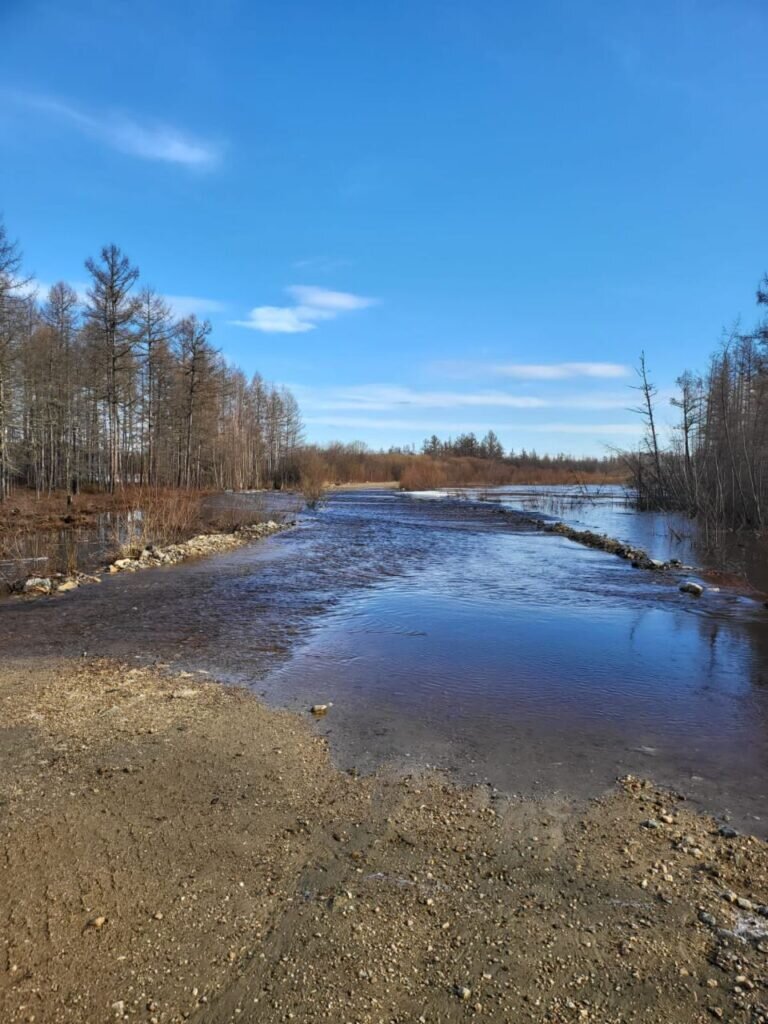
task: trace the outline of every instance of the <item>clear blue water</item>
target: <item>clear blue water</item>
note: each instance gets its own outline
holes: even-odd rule
[[[319,512],[302,518],[296,530],[218,558],[112,579],[64,598],[0,606],[0,648],[13,653],[89,653],[170,664],[247,685],[273,703],[304,710],[314,702],[333,702],[329,715],[312,726],[328,735],[340,764],[365,770],[384,762],[441,767],[463,779],[487,781],[510,792],[594,796],[625,771],[648,776],[679,789],[712,812],[728,812],[754,832],[768,833],[768,613],[761,603],[725,589],[696,600],[679,593],[676,576],[633,570],[626,561],[536,530],[508,509],[528,507],[641,544],[657,557],[670,557],[668,520],[642,518],[614,498],[586,506],[553,508],[564,496],[551,490],[531,498],[507,491],[487,501],[378,492],[336,493]]]

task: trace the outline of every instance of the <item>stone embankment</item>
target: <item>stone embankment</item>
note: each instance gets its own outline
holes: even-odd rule
[[[191,558],[197,558],[232,550],[252,541],[265,538],[293,526],[294,522],[280,523],[271,520],[264,523],[255,523],[239,527],[232,533],[200,534],[180,543],[160,547],[149,543],[135,555],[119,558],[107,565],[102,572],[108,574],[136,571],[149,568],[174,565]],[[47,576],[33,576],[10,585],[11,592],[29,597],[42,596],[71,591],[84,584],[101,583],[101,576],[76,572],[69,574],[51,574]]]
[[[619,541],[606,535],[587,530],[580,531],[561,522],[549,523],[538,520],[531,520],[541,531],[558,534],[583,545],[613,554],[632,563],[633,567],[653,571],[665,571],[687,569],[680,560],[672,559],[668,561],[653,559],[644,550]]]
[[[690,566],[685,566],[679,559],[661,560],[651,558],[646,551],[605,535],[586,530],[578,530],[561,522],[549,523],[529,517],[530,522],[538,529],[544,532],[557,534],[582,545],[606,552],[631,562],[633,567],[655,572],[674,571],[679,572],[692,570]],[[702,596],[706,589],[716,591],[720,588],[705,588],[702,584],[691,580],[686,580],[679,585],[680,592],[698,597]]]

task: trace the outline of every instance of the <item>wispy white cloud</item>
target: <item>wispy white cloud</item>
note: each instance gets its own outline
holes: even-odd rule
[[[328,289],[313,285],[291,285],[284,290],[295,301],[290,306],[260,306],[252,309],[245,320],[230,321],[235,325],[245,327],[265,333],[302,333],[315,329],[321,322],[334,319],[339,315],[347,312],[364,309],[376,304],[376,299]]]
[[[42,303],[47,300],[52,284],[33,277],[24,282],[18,293],[28,296],[34,297],[38,302]],[[82,304],[86,302],[87,298],[88,283],[79,281],[67,282],[76,293],[78,302]]]
[[[462,378],[471,377],[492,376],[520,380],[554,381],[581,378],[606,379],[618,379],[628,376],[632,371],[626,365],[608,362],[566,362],[533,364],[525,363],[504,363],[457,361],[446,361],[433,364],[434,370],[448,376]]]
[[[601,362],[565,362],[552,364],[497,364],[492,367],[492,372],[498,376],[528,380],[558,380],[583,377],[589,378],[612,379],[624,377],[630,373],[629,368],[620,364]]]
[[[388,417],[335,415],[311,416],[304,416],[304,422],[309,425],[366,430],[404,430],[431,433],[436,432],[443,437],[469,431],[480,433],[487,429],[488,424],[480,421],[442,421],[430,419],[419,420]],[[531,432],[539,434],[588,435],[596,438],[609,439],[619,437],[640,437],[643,432],[643,424],[639,422],[599,423],[582,423],[554,422],[532,423],[522,421],[493,423],[497,432],[506,434]]]
[[[193,315],[202,316],[209,314],[220,313],[226,310],[226,304],[220,301],[203,297],[189,296],[165,295],[165,299],[175,316],[180,317]]]
[[[162,296],[175,317],[182,317],[194,314],[200,316],[224,312],[227,308],[226,304],[218,300],[195,296],[183,296],[166,294]],[[40,302],[45,302],[51,287],[51,283],[32,277],[18,290],[21,294],[33,296]],[[74,281],[69,283],[76,293],[78,302],[84,305],[87,301],[89,284],[81,281]]]
[[[321,256],[317,257],[296,260],[292,264],[293,269],[320,273],[324,274],[333,273],[341,269],[345,269],[352,265],[352,260],[336,257],[325,257]]]
[[[289,334],[306,332],[312,330],[318,325],[314,322],[303,316],[301,310],[289,307],[262,306],[253,308],[248,315],[248,319],[231,321],[233,325],[248,328],[265,333],[284,333]]]
[[[168,124],[157,121],[141,120],[116,112],[95,113],[87,112],[73,105],[51,97],[26,94],[12,93],[8,98],[17,106],[46,115],[121,152],[143,159],[178,164],[197,169],[210,169],[221,160],[221,148],[213,142],[193,137]]]
[[[481,408],[533,410],[546,409],[565,409],[587,411],[602,411],[624,409],[631,403],[631,395],[619,393],[605,394],[587,393],[547,397],[511,394],[498,390],[476,391],[472,392],[421,390],[392,386],[367,385],[358,387],[318,388],[299,386],[294,388],[304,409],[348,411],[386,411],[412,409],[440,409]]]
[[[644,425],[637,420],[617,423],[590,423],[550,422],[539,424],[525,424],[525,429],[540,433],[586,434],[604,437],[615,436],[640,437],[644,431]]]

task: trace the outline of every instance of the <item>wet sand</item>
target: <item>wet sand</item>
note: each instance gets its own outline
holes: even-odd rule
[[[5,1022],[207,1022],[421,1022],[482,1021],[703,1022],[718,1019],[755,1024],[767,1020],[768,864],[765,844],[688,811],[682,798],[629,779],[596,801],[510,799],[486,787],[458,788],[436,775],[404,776],[385,769],[362,779],[336,769],[310,715],[271,710],[245,691],[100,660],[29,658],[4,661],[0,673],[0,797],[4,870],[0,875],[3,956],[0,968],[0,1018]]]

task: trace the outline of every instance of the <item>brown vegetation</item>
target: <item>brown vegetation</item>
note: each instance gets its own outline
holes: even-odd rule
[[[148,546],[161,547],[180,544],[197,535],[227,535],[282,517],[272,509],[268,517],[258,496],[249,495],[246,502],[225,502],[221,496],[202,491],[143,486],[126,486],[113,493],[80,494],[73,497],[59,492],[37,496],[33,491],[15,490],[11,499],[0,504],[0,590],[13,588],[28,577],[89,572],[119,556],[135,556]]]
[[[511,460],[492,461],[476,458],[458,457],[441,459],[419,456],[413,459],[399,480],[401,488],[409,490],[471,486],[486,487],[535,484],[542,485],[576,484],[580,485],[614,483],[623,483],[626,478],[626,472],[612,462],[603,468],[580,467],[576,461],[567,461],[560,465],[540,460],[517,464]]]
[[[300,463],[299,478],[299,487],[306,503],[309,508],[315,508],[319,503],[325,494],[327,487],[328,466],[320,454],[314,449],[308,449],[303,455]]]
[[[385,452],[374,452],[360,442],[351,444],[334,443],[323,448],[314,447],[304,450],[312,456],[313,473],[324,478],[327,484],[337,486],[372,483],[395,483],[407,490],[471,486],[500,486],[514,484],[588,484],[623,483],[627,477],[627,470],[620,458],[573,458],[562,455],[552,457],[523,452],[505,455],[499,449],[493,454],[460,455],[454,452],[451,445],[445,445],[434,453],[395,449]]]

